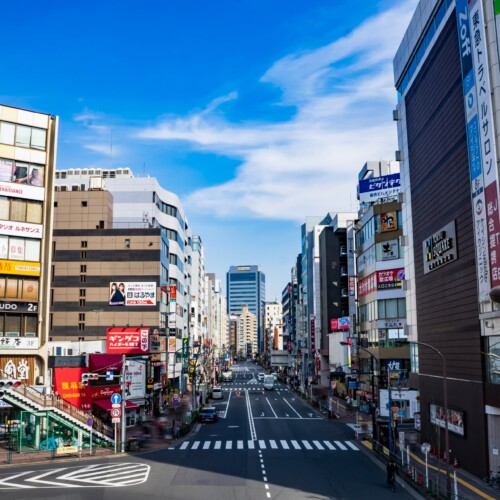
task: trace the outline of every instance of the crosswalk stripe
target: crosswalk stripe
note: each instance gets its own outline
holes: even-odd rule
[[[325,440],[323,441],[326,446],[331,450],[335,450],[335,448],[329,441]]]
[[[325,449],[321,444],[319,441],[314,440],[313,443],[319,450],[323,450]]]
[[[359,451],[359,447],[358,449],[354,444],[349,441],[346,441],[346,444],[352,449],[356,451]]]
[[[259,445],[260,449],[266,449],[266,445],[264,440],[259,440]]]
[[[340,450],[344,451],[347,450],[347,446],[346,448],[340,441],[334,441],[334,443],[338,446]]]
[[[269,442],[272,449],[278,449],[278,448],[277,444],[275,440],[270,440]]]
[[[292,444],[296,450],[300,450],[301,448],[298,442],[294,440],[291,441]]]
[[[284,449],[289,449],[289,447],[286,441],[287,440],[282,440],[280,441],[283,448]]]
[[[180,449],[182,450],[186,449],[189,445],[189,441],[185,441],[181,446]]]
[[[230,440],[228,441],[226,441],[226,448],[224,449],[232,449],[232,441]]]
[[[237,443],[237,448],[239,449],[243,449],[244,447],[243,441],[242,440],[238,440]]]
[[[211,443],[210,441],[206,441],[203,446],[203,449],[206,450],[210,448]]]
[[[200,441],[195,441],[193,444],[191,449],[194,450],[198,449],[199,445],[200,445]]]
[[[214,449],[220,449],[221,447],[221,443],[223,442],[219,441],[216,441],[215,444]]]
[[[248,440],[248,449],[253,449],[255,448],[255,444],[253,440]]]
[[[306,440],[302,440],[302,442],[304,446],[307,450],[309,450],[313,449],[311,445]]]

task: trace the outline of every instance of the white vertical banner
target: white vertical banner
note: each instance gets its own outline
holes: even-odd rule
[[[462,78],[468,149],[470,178],[471,182],[471,196],[474,226],[474,235],[476,254],[476,268],[478,279],[478,286],[479,302],[489,302],[489,292],[491,288],[490,279],[489,247],[488,240],[487,219],[481,156],[481,145],[476,86],[473,64],[472,45],[469,22],[469,10],[467,0],[456,0],[456,12],[459,48],[461,61]]]
[[[472,45],[473,62],[476,85],[482,167],[484,180],[488,238],[491,287],[500,286],[500,215],[498,203],[498,176],[495,134],[488,57],[482,1],[477,0],[469,0],[469,17]]]

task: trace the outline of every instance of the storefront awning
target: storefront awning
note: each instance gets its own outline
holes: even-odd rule
[[[110,399],[107,399],[103,400],[93,400],[93,404],[94,404],[108,411],[112,410],[112,403]],[[136,404],[129,401],[126,401],[126,410],[130,410],[139,408],[139,405]]]

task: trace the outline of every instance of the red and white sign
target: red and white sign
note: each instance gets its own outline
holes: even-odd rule
[[[402,282],[405,278],[405,272],[404,268],[394,269],[382,271],[377,271],[377,289],[380,290],[399,288],[403,287],[402,286]]]
[[[149,353],[149,336],[150,332],[149,328],[107,328],[107,336],[106,349],[107,353],[122,354],[145,354]]]
[[[1,221],[0,224],[0,233],[3,235],[14,236],[18,236],[41,239],[42,238],[43,228],[42,224],[35,224],[23,222]]]
[[[92,410],[92,401],[90,397],[90,387],[83,387],[81,380],[81,375],[88,372],[88,368],[76,367],[53,368],[53,377],[54,391],[58,394],[61,399],[70,403],[80,409],[87,411]]]
[[[369,294],[373,292],[377,289],[377,278],[375,272],[369,276],[360,280],[358,283],[358,297],[362,297]]]
[[[34,200],[43,201],[44,199],[45,190],[42,188],[24,184],[20,184],[8,182],[0,182],[0,195],[5,196],[28,199]]]
[[[111,415],[113,418],[117,418],[121,416],[121,408],[112,408],[111,411]]]
[[[169,288],[169,297],[171,301],[176,301],[176,287],[175,285],[171,285]]]

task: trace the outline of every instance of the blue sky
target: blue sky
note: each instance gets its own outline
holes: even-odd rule
[[[356,175],[367,160],[393,159],[397,144],[396,129],[391,117],[397,98],[393,82],[392,62],[418,0],[146,0],[140,3],[124,0],[89,1],[84,2],[23,0],[2,6],[3,32],[1,103],[60,116],[58,168],[130,167],[136,176],[154,175],[165,188],[180,195],[194,232],[200,235],[206,248],[206,268],[223,280],[230,265],[259,264],[267,276],[267,300],[280,297],[300,248],[300,226],[306,216],[356,210]]]

